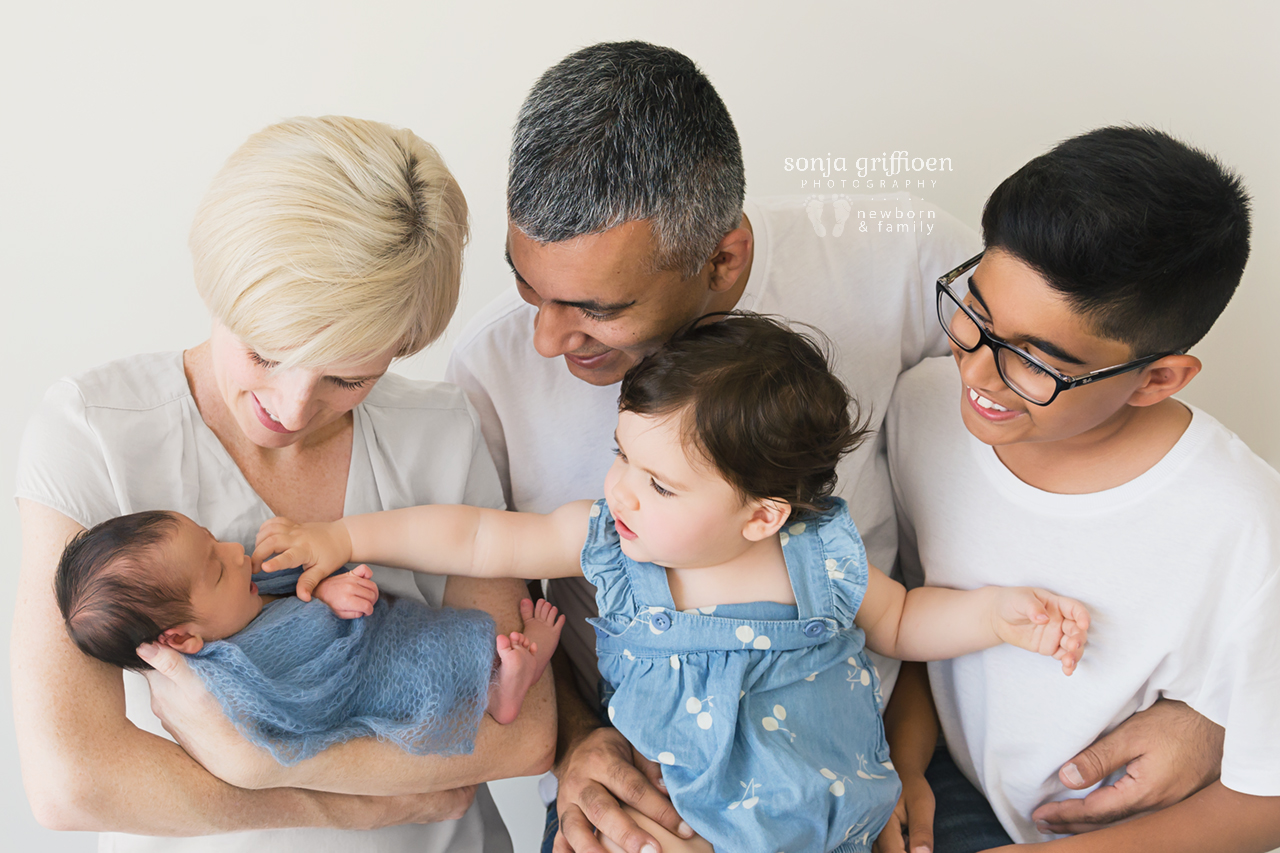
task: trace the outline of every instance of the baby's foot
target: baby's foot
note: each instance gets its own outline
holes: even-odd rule
[[[810,221],[816,235],[823,238],[826,234],[826,229],[822,222],[822,218],[824,207],[824,203],[820,197],[811,197],[806,204],[806,210]]]
[[[833,206],[835,217],[835,224],[832,230],[832,235],[836,237],[841,236],[851,211],[851,204],[846,198],[840,198],[834,201]]]
[[[541,599],[535,604],[526,598],[521,602],[520,609],[525,631],[496,636],[496,645],[499,662],[490,687],[488,712],[500,724],[509,724],[517,718],[524,698],[530,688],[540,677],[548,664],[559,639],[565,617],[558,614],[558,609]]]

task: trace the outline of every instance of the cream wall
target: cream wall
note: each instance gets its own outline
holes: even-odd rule
[[[953,170],[919,193],[976,226],[983,197],[1000,179],[1059,139],[1102,124],[1150,123],[1214,152],[1244,175],[1256,204],[1254,249],[1242,289],[1210,336],[1195,351],[1208,367],[1184,396],[1216,414],[1274,465],[1280,462],[1280,383],[1271,346],[1280,312],[1280,251],[1274,239],[1280,219],[1280,172],[1276,165],[1279,11],[1272,3],[869,3],[701,4],[652,2],[614,9],[599,3],[445,4],[389,0],[355,3],[222,0],[216,4],[55,2],[7,7],[0,38],[0,86],[4,107],[0,149],[0,326],[8,389],[0,426],[0,484],[10,489],[21,428],[46,387],[59,377],[133,352],[180,348],[202,341],[208,321],[191,283],[185,236],[197,200],[224,158],[252,131],[289,115],[343,113],[408,126],[438,146],[469,196],[474,232],[455,331],[490,298],[511,286],[503,257],[505,163],[509,134],[519,103],[537,74],[573,49],[599,40],[641,38],[680,48],[702,65],[731,109],[745,147],[749,193],[809,193],[784,158],[879,156],[882,151],[951,158]],[[21,789],[6,678],[1,689],[0,762],[10,849],[89,850],[91,835],[47,833],[35,824]],[[416,377],[440,377],[449,349],[446,341],[398,368]],[[0,557],[16,575],[19,551],[16,511],[0,512]],[[534,850],[536,811],[518,815],[517,850]],[[0,586],[0,612],[12,612],[13,580]],[[530,796],[528,787],[507,787],[508,804]]]

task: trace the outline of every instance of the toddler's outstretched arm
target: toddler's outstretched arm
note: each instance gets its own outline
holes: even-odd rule
[[[580,556],[587,534],[591,501],[580,501],[565,505],[549,514],[519,513],[465,506],[429,505],[347,517],[334,522],[298,524],[284,518],[271,519],[260,527],[252,560],[264,572],[299,566],[305,569],[297,584],[298,597],[308,601],[315,586],[347,562],[356,561],[406,568],[421,572],[486,578],[501,577],[536,579],[573,576],[581,573]]]
[[[909,591],[874,567],[869,567],[869,587],[854,622],[866,632],[868,647],[881,654],[904,660],[936,660],[952,658],[1006,643],[1061,660],[1064,674],[1072,674],[1083,653],[1090,619],[1087,609],[1078,601],[1039,588],[1019,587],[989,587],[968,591],[927,586]]]

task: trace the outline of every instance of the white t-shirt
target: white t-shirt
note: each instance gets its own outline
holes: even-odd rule
[[[977,235],[948,214],[904,193],[886,196],[843,196],[849,217],[840,236],[833,235],[831,202],[821,237],[811,221],[804,197],[747,200],[744,210],[754,231],[755,247],[750,279],[737,307],[814,325],[834,342],[836,371],[878,430],[899,373],[927,356],[946,352],[945,337],[936,318],[934,281],[978,251]],[[520,511],[547,512],[572,500],[601,497],[612,454],[619,385],[596,387],[572,376],[562,358],[540,358],[533,344],[535,310],[520,299],[513,288],[482,311],[465,329],[455,347],[445,378],[463,388],[480,415],[482,430],[503,482],[508,507]],[[837,494],[846,499],[874,565],[890,572],[896,554],[896,528],[883,438],[877,435],[840,463]],[[596,613],[593,587],[581,578],[552,581],[550,595],[568,616],[561,642],[576,668],[580,693],[595,706],[597,677],[594,633],[584,620]],[[892,223],[926,223],[934,228],[877,233],[876,224],[887,219]],[[896,675],[896,665],[881,667],[886,697]]]
[[[219,540],[240,542],[251,551],[259,525],[273,516],[199,414],[185,377],[181,352],[140,355],[116,361],[54,384],[27,427],[18,464],[16,496],[51,507],[86,528],[117,515],[155,509],[179,511],[210,530]],[[501,490],[472,410],[456,387],[386,374],[354,410],[354,436],[344,509],[347,515],[436,502],[503,507]],[[313,828],[246,832],[198,838],[160,838],[102,833],[99,849],[117,851],[288,851],[294,853],[365,851],[381,853],[497,853],[511,850],[510,840],[486,788],[480,785],[474,806],[459,821],[361,832]],[[373,575],[383,592],[440,605],[446,579],[378,566]],[[171,740],[151,711],[147,682],[140,674],[125,671],[126,715],[141,729]]]
[[[1020,843],[1043,841],[1029,813],[1045,801],[1084,796],[1060,785],[1058,767],[1122,721],[1163,697],[1180,700],[1227,729],[1221,781],[1235,791],[1260,796],[1280,796],[1280,667],[1280,570],[1280,476],[1211,416],[1193,407],[1191,424],[1169,453],[1147,472],[1117,488],[1081,495],[1053,494],[1027,485],[1005,467],[991,448],[970,435],[960,418],[961,382],[952,358],[933,359],[902,376],[886,421],[890,463],[902,534],[900,562],[909,579],[923,571],[927,584],[966,589],[989,585],[1036,585],[1081,600],[1093,615],[1088,644],[1076,673],[1065,678],[1058,662],[1006,645],[929,666],[933,692],[949,749],[964,774],[983,790],[1006,830]]]

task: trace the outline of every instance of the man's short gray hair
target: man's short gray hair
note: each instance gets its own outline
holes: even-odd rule
[[[601,232],[630,221],[650,220],[657,245],[654,266],[658,269],[678,269],[686,277],[694,276],[712,256],[718,242],[741,222],[745,183],[741,147],[731,117],[709,80],[688,57],[672,49],[634,41],[596,44],[571,54],[540,76],[518,114],[509,164],[508,211],[512,223],[534,241],[550,243]]]

